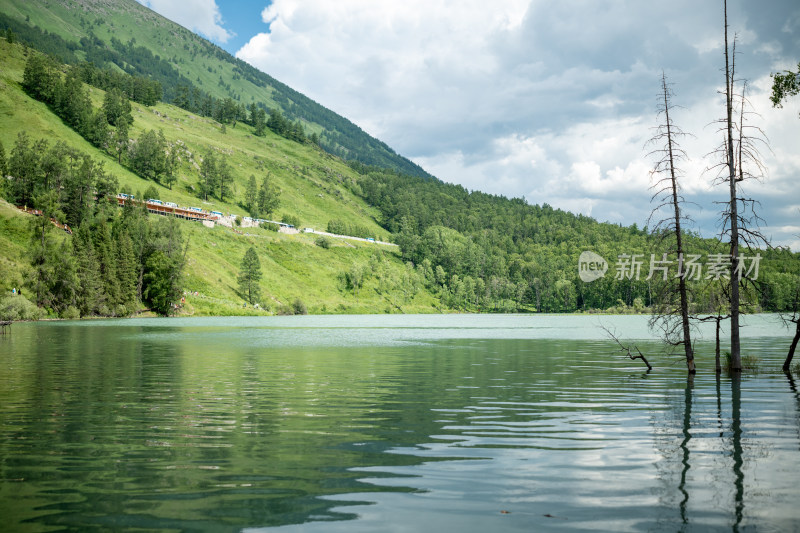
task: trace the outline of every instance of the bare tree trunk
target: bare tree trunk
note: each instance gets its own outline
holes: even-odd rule
[[[662,86],[664,94],[664,105],[667,130],[670,175],[672,194],[672,202],[674,210],[675,225],[674,230],[676,238],[676,252],[679,257],[683,257],[683,253],[680,206],[678,195],[678,185],[675,173],[672,137],[672,128],[669,116],[669,104],[666,80],[662,72]],[[693,375],[696,371],[691,341],[687,292],[685,275],[680,275],[678,282],[683,336],[682,340],[687,364],[687,371]]]
[[[727,160],[730,201],[729,205],[730,227],[730,302],[731,324],[731,372],[741,372],[740,334],[739,311],[740,301],[738,277],[739,238],[736,175],[733,141],[733,100],[734,70],[731,66],[731,60],[729,56],[728,39],[727,6],[727,0],[724,3],[725,49],[726,95]]]
[[[720,339],[721,323],[722,317],[718,316],[716,318],[716,334],[715,341],[716,339],[715,354],[715,370],[717,374],[720,374],[722,370],[720,356]]]
[[[800,317],[796,317],[798,319],[792,320],[796,325],[796,329],[795,334],[793,339],[786,359],[782,368],[784,372],[788,372],[797,346],[800,339]]]
[[[662,243],[665,238],[675,238],[675,247],[671,252],[677,253],[678,261],[682,263],[684,256],[681,204],[680,187],[678,179],[682,172],[675,165],[687,156],[680,147],[679,139],[686,134],[677,126],[672,123],[670,115],[672,94],[662,72],[662,87],[663,107],[659,111],[659,115],[663,113],[663,123],[656,128],[656,132],[650,142],[659,144],[651,154],[658,155],[658,160],[651,174],[655,178],[650,190],[655,190],[651,200],[657,200],[658,204],[653,210],[648,221],[648,226],[654,215],[662,209],[668,209],[670,214],[657,221],[653,232],[662,234]],[[683,344],[688,373],[693,375],[696,371],[691,339],[688,291],[687,287],[686,272],[681,271],[677,277],[677,292],[673,281],[664,276],[665,283],[653,308],[654,314],[650,323],[652,328],[657,324],[663,331],[664,340],[673,345]]]

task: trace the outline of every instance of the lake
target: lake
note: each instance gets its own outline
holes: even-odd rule
[[[585,531],[791,531],[800,529],[800,396],[797,383],[779,371],[791,337],[774,316],[746,316],[742,352],[758,356],[760,370],[736,380],[713,374],[713,328],[703,326],[697,346],[698,375],[689,380],[682,357],[665,355],[641,316],[417,315],[112,320],[15,324],[0,340],[0,529],[23,532],[128,530],[205,532],[230,531],[390,532]],[[626,359],[599,326],[604,325],[639,346],[655,367],[649,374],[641,362]]]

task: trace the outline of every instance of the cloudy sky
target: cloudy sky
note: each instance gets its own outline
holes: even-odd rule
[[[183,0],[142,0],[148,7],[201,34],[241,58],[347,118],[444,181],[462,184],[467,188],[545,203],[604,221],[644,225],[650,211],[649,171],[653,165],[645,145],[657,121],[657,108],[662,70],[674,89],[675,123],[695,137],[685,137],[684,190],[696,230],[710,237],[718,230],[716,201],[725,199],[725,188],[712,185],[718,160],[710,156],[722,139],[714,122],[725,114],[719,90],[724,84],[722,1],[677,0],[657,3],[634,0],[493,0],[335,0]],[[795,0],[728,1],[730,32],[738,35],[737,73],[749,80],[754,125],[761,127],[771,144],[762,150],[767,172],[763,182],[748,184],[745,192],[760,200],[766,231],[776,243],[800,250],[800,96],[780,109],[773,109],[768,99],[771,73],[795,67],[800,59],[800,4]]]

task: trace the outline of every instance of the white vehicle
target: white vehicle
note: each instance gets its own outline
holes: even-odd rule
[[[175,203],[171,202],[166,202],[165,204],[167,207],[176,208],[179,206]]]
[[[148,204],[163,205],[162,201],[155,199],[148,199],[147,202]]]

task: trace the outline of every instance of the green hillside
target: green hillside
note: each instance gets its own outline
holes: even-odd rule
[[[19,133],[24,131],[31,139],[44,139],[52,145],[59,140],[103,163],[105,170],[118,180],[119,189],[139,193],[152,186],[162,200],[240,215],[248,214],[238,204],[249,176],[268,176],[280,191],[280,204],[274,218],[295,217],[303,226],[324,230],[331,219],[348,220],[368,229],[380,239],[388,239],[389,233],[374,222],[379,213],[350,191],[346,183],[354,181],[358,175],[340,160],[313,146],[293,142],[268,131],[263,138],[255,137],[248,126],[240,124],[223,132],[218,123],[163,103],[149,108],[133,103],[132,140],[151,129],[161,130],[168,142],[184,146],[172,189],[142,178],[117,163],[115,158],[91,145],[59,119],[45,104],[32,99],[21,88],[26,57],[35,52],[0,38],[0,141],[10,156]],[[264,305],[269,312],[276,312],[300,298],[310,312],[417,312],[435,309],[437,302],[425,289],[403,294],[399,287],[406,270],[395,247],[351,240],[329,239],[329,247],[319,247],[315,234],[284,234],[259,228],[234,229],[218,225],[211,230],[195,222],[180,223],[189,243],[184,289],[200,294],[190,296],[183,312],[202,314],[254,313],[253,307],[243,308],[236,281],[242,257],[249,246],[256,246],[262,261]],[[30,278],[28,251],[30,215],[24,215],[5,201],[0,205],[1,289],[5,293]],[[211,151],[225,155],[233,173],[231,202],[198,199],[199,161]],[[372,272],[357,295],[347,284],[346,275],[356,266]],[[88,87],[94,106],[102,104],[104,92]]]
[[[368,135],[356,125],[186,29],[168,20],[133,0],[1,0],[0,29],[11,28],[21,40],[58,57],[68,65],[87,60],[102,68],[111,68],[151,77],[162,83],[165,101],[173,103],[181,87],[190,93],[194,90],[218,99],[229,99],[244,106],[255,104],[279,110],[292,121],[300,120],[308,135],[317,134],[324,149],[345,159],[397,170],[406,174],[430,177],[422,168],[396,153],[384,143]]]

